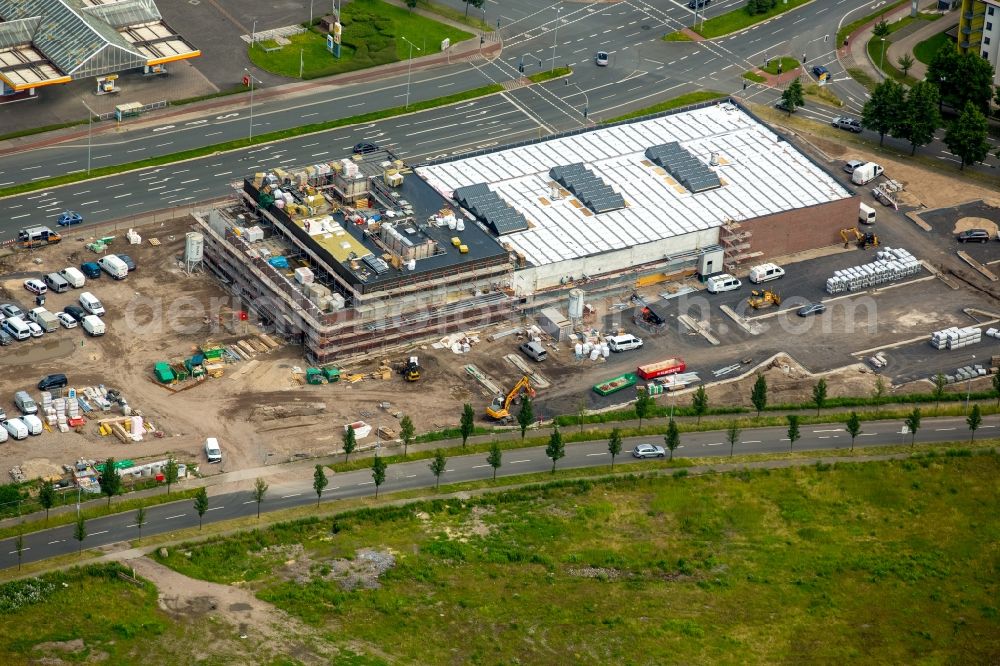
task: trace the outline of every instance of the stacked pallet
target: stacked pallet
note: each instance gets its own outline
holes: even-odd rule
[[[933,332],[930,339],[931,346],[938,350],[947,349],[951,350],[963,348],[980,342],[982,338],[982,329],[977,327],[949,327],[951,328]]]
[[[989,337],[992,337],[1000,340],[1000,329],[994,328],[988,328],[985,334]]]
[[[894,281],[917,274],[921,268],[920,262],[907,250],[899,248],[885,248],[876,253],[876,260],[871,263],[836,271],[833,276],[826,281],[826,291],[831,294],[835,294],[869,288],[881,284]]]
[[[45,423],[51,428],[56,428],[61,432],[68,432],[71,428],[82,424],[83,420],[80,415],[80,402],[63,397],[53,398],[51,392],[46,391],[41,394],[42,399],[41,408]]]
[[[955,374],[951,374],[945,375],[945,379],[946,383],[957,383],[970,380],[979,377],[988,375],[988,371],[982,364],[974,364],[976,365],[965,366],[956,370]]]

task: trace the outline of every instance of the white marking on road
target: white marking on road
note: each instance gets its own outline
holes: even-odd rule
[[[154,132],[154,133],[174,128],[176,126],[174,125],[168,125],[161,127],[155,128],[151,131]]]
[[[721,442],[717,442],[719,443],[710,443],[706,445],[708,446],[721,446],[724,444]]]
[[[172,140],[167,142],[159,144],[157,144],[153,147],[163,147],[168,146],[173,144]]]
[[[823,430],[814,430],[811,432],[815,433],[836,432],[841,432],[844,430],[842,429],[827,429]]]
[[[181,181],[180,184],[187,184],[197,182],[201,179],[188,179],[190,180]]]
[[[761,441],[759,440],[749,440],[741,442],[741,444],[748,444],[757,443],[761,443]]]
[[[234,172],[230,171],[226,171],[228,172],[223,172],[215,174],[213,174],[213,177],[219,177],[232,174]]]
[[[147,148],[143,147],[142,147],[134,149],[128,150],[127,149],[126,153],[131,153],[144,151]]]
[[[524,460],[519,460],[511,461],[510,464],[514,464],[530,462],[530,459],[526,459]]]
[[[366,481],[368,482],[363,482],[356,484],[360,486],[366,485],[370,485],[374,484],[374,481]]]
[[[418,475],[412,474],[414,475],[408,475],[404,478],[414,478]]]
[[[255,500],[249,500],[251,501],[246,501],[242,503],[244,504],[253,504],[257,501]]]
[[[482,464],[480,465],[472,466],[472,469],[483,468],[491,466],[488,464]]]
[[[937,431],[952,431],[957,429],[956,427],[952,427],[950,428],[939,428],[935,430]]]
[[[95,532],[90,535],[90,536],[94,536],[102,534],[107,533],[110,531],[108,530],[102,530],[104,531]]]
[[[10,219],[17,219],[29,216],[31,214],[29,213],[11,217]]]
[[[222,509],[226,507],[220,506],[218,507],[212,507],[206,510],[208,511],[212,511]]]
[[[164,518],[164,520],[169,520],[185,516],[187,514],[178,514],[176,515]]]
[[[302,495],[302,493],[294,493],[296,494],[292,494],[281,497],[281,499],[286,499],[294,497],[297,497]]]
[[[592,457],[599,456],[608,455],[608,452],[603,452],[599,453],[595,453],[587,454],[587,457]]]
[[[314,113],[304,114],[300,117],[304,118],[313,116],[318,115],[318,112],[312,112]]]
[[[790,438],[782,438],[778,441],[791,441]]]
[[[112,198],[123,198],[129,196],[131,196],[131,193],[126,193],[124,194],[120,195],[116,195]]]
[[[62,166],[76,163],[75,159],[71,161],[64,162],[60,163],[57,163],[57,166]]]
[[[98,200],[92,200],[94,201],[90,201],[79,204],[78,205],[82,207],[82,206],[91,205],[98,203]]]
[[[65,540],[55,540],[47,543],[50,545],[62,542]]]
[[[875,436],[879,433],[861,433],[857,436]]]
[[[29,547],[24,547],[21,552],[26,551],[32,549]],[[17,554],[17,552],[15,549],[14,551],[10,551],[9,554]]]
[[[821,436],[817,438],[819,439],[824,439],[837,438],[840,436],[836,435],[832,435],[834,436]]]
[[[122,183],[118,183],[106,186],[106,189],[110,189],[112,188],[119,187],[125,184],[124,182],[120,182]]]

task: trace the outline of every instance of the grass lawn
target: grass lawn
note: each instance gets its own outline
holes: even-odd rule
[[[778,65],[780,61],[782,74],[790,72],[801,67],[799,60],[789,56],[782,56],[779,58],[771,58],[770,64],[762,70],[776,76],[778,73]]]
[[[867,43],[867,49],[870,57],[875,66],[880,68],[883,72],[897,81],[908,86],[914,85],[918,80],[908,74],[904,76],[902,72],[897,65],[888,54],[890,44],[889,40],[883,41],[874,37]]]
[[[842,107],[844,102],[833,93],[828,86],[821,86],[814,83],[805,85],[803,91],[805,95],[814,97],[826,103],[836,107]]]
[[[1000,656],[1000,517],[995,510],[1000,456],[957,452],[952,456],[930,456],[901,461],[753,471],[698,477],[637,478],[565,482],[463,500],[441,500],[360,510],[328,520],[308,519],[171,549],[164,563],[189,576],[244,587],[321,631],[334,646],[366,646],[399,663],[564,663],[566,654],[584,663],[830,663],[992,663]],[[338,583],[338,571],[364,567],[363,549],[394,556],[394,564],[378,576],[376,585],[349,588]],[[5,626],[20,627],[27,623],[16,612],[7,616]]]
[[[662,39],[669,42],[678,42],[693,41],[690,36],[685,33],[680,31],[676,31],[671,33],[665,34]]]
[[[742,3],[738,8],[716,17],[706,20],[698,27],[692,29],[704,37],[711,38],[722,36],[741,30],[793,9],[810,1],[808,0],[789,0],[785,3],[780,2],[765,13],[751,15],[747,13]]]
[[[915,46],[913,52],[914,58],[925,65],[929,65],[942,46],[946,45],[950,45],[954,46],[954,41],[943,32],[935,35],[930,38],[919,43]]]
[[[877,18],[910,1],[908,0],[897,0],[884,7],[880,7],[875,11],[844,26],[837,32],[837,46],[843,44],[843,40],[856,30]]]
[[[276,51],[267,52],[259,45],[249,49],[249,57],[255,65],[272,73],[292,78],[299,78],[301,56],[302,78],[309,79],[406,60],[410,55],[410,46],[403,37],[418,47],[413,49],[413,57],[438,53],[442,39],[449,38],[452,44],[471,38],[471,34],[378,0],[355,0],[343,7],[343,32],[341,58],[337,59],[326,50],[326,35],[311,31],[289,37],[291,44]]]
[[[752,71],[748,71],[743,74],[743,78],[757,83],[761,83],[766,81],[765,77],[759,75]]]
[[[703,102],[726,97],[726,93],[708,90],[702,90],[683,94],[672,99],[619,116],[602,121],[603,124],[607,124],[639,117]]]

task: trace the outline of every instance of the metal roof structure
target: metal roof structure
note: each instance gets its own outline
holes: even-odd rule
[[[483,184],[528,220],[529,229],[504,235],[503,242],[524,255],[531,264],[539,266],[626,248],[686,234],[719,228],[729,220],[742,221],[847,198],[852,195],[829,174],[766,126],[733,104],[719,104],[591,130],[416,167],[416,172],[445,197],[452,198],[459,189],[472,184]],[[577,161],[621,195],[627,207],[599,214],[554,190],[550,173],[553,167]],[[719,187],[693,191],[645,155],[647,148],[675,142],[700,165],[705,179],[710,173],[719,179]],[[705,183],[695,180],[700,189]]]
[[[454,198],[465,208],[490,227],[497,236],[524,230],[529,228],[528,224],[522,215],[512,208],[495,193],[490,190],[486,185],[480,183],[460,188],[454,192]]]
[[[597,177],[582,163],[575,163],[570,165],[553,167],[549,173],[551,178],[565,187],[576,196],[578,200],[594,212],[599,214],[622,208],[626,205],[624,199],[609,186]]]
[[[673,177],[688,190],[695,193],[717,188],[722,184],[717,174],[683,147],[676,140],[667,143],[647,148],[645,152],[645,156],[667,171]]]
[[[120,72],[198,56],[200,52],[168,26],[163,20],[153,0],[0,0],[0,79],[7,88],[17,91],[66,82],[75,79]]]

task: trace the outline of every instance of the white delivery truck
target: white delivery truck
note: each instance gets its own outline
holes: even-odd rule
[[[81,323],[82,328],[91,336],[100,336],[105,334],[106,330],[104,321],[99,317],[95,315],[86,315],[83,319]]]
[[[218,442],[217,438],[207,438],[205,442],[204,448],[208,462],[211,463],[220,463],[222,460],[222,455],[221,448]]]
[[[773,263],[765,263],[751,268],[749,275],[749,281],[753,283],[758,284],[767,281],[778,279],[785,275],[784,269]]]
[[[868,183],[884,173],[884,168],[874,162],[868,162],[854,169],[851,176],[852,182],[857,185],[863,185]]]
[[[55,315],[43,307],[37,307],[28,312],[28,319],[41,327],[45,332],[50,333],[59,328],[59,320]]]
[[[876,210],[862,202],[859,205],[859,222],[863,224],[874,224],[876,220]]]
[[[627,333],[626,335],[612,336],[607,339],[610,351],[621,352],[641,348],[643,344],[643,340]]]
[[[100,316],[105,314],[105,310],[100,301],[90,292],[82,292],[78,299],[81,306],[88,314]]]
[[[119,280],[125,279],[128,273],[128,267],[117,255],[107,255],[98,260],[99,266],[113,278]]]
[[[73,288],[82,288],[86,282],[85,277],[81,271],[74,267],[67,267],[60,271],[58,274],[66,280]]]

